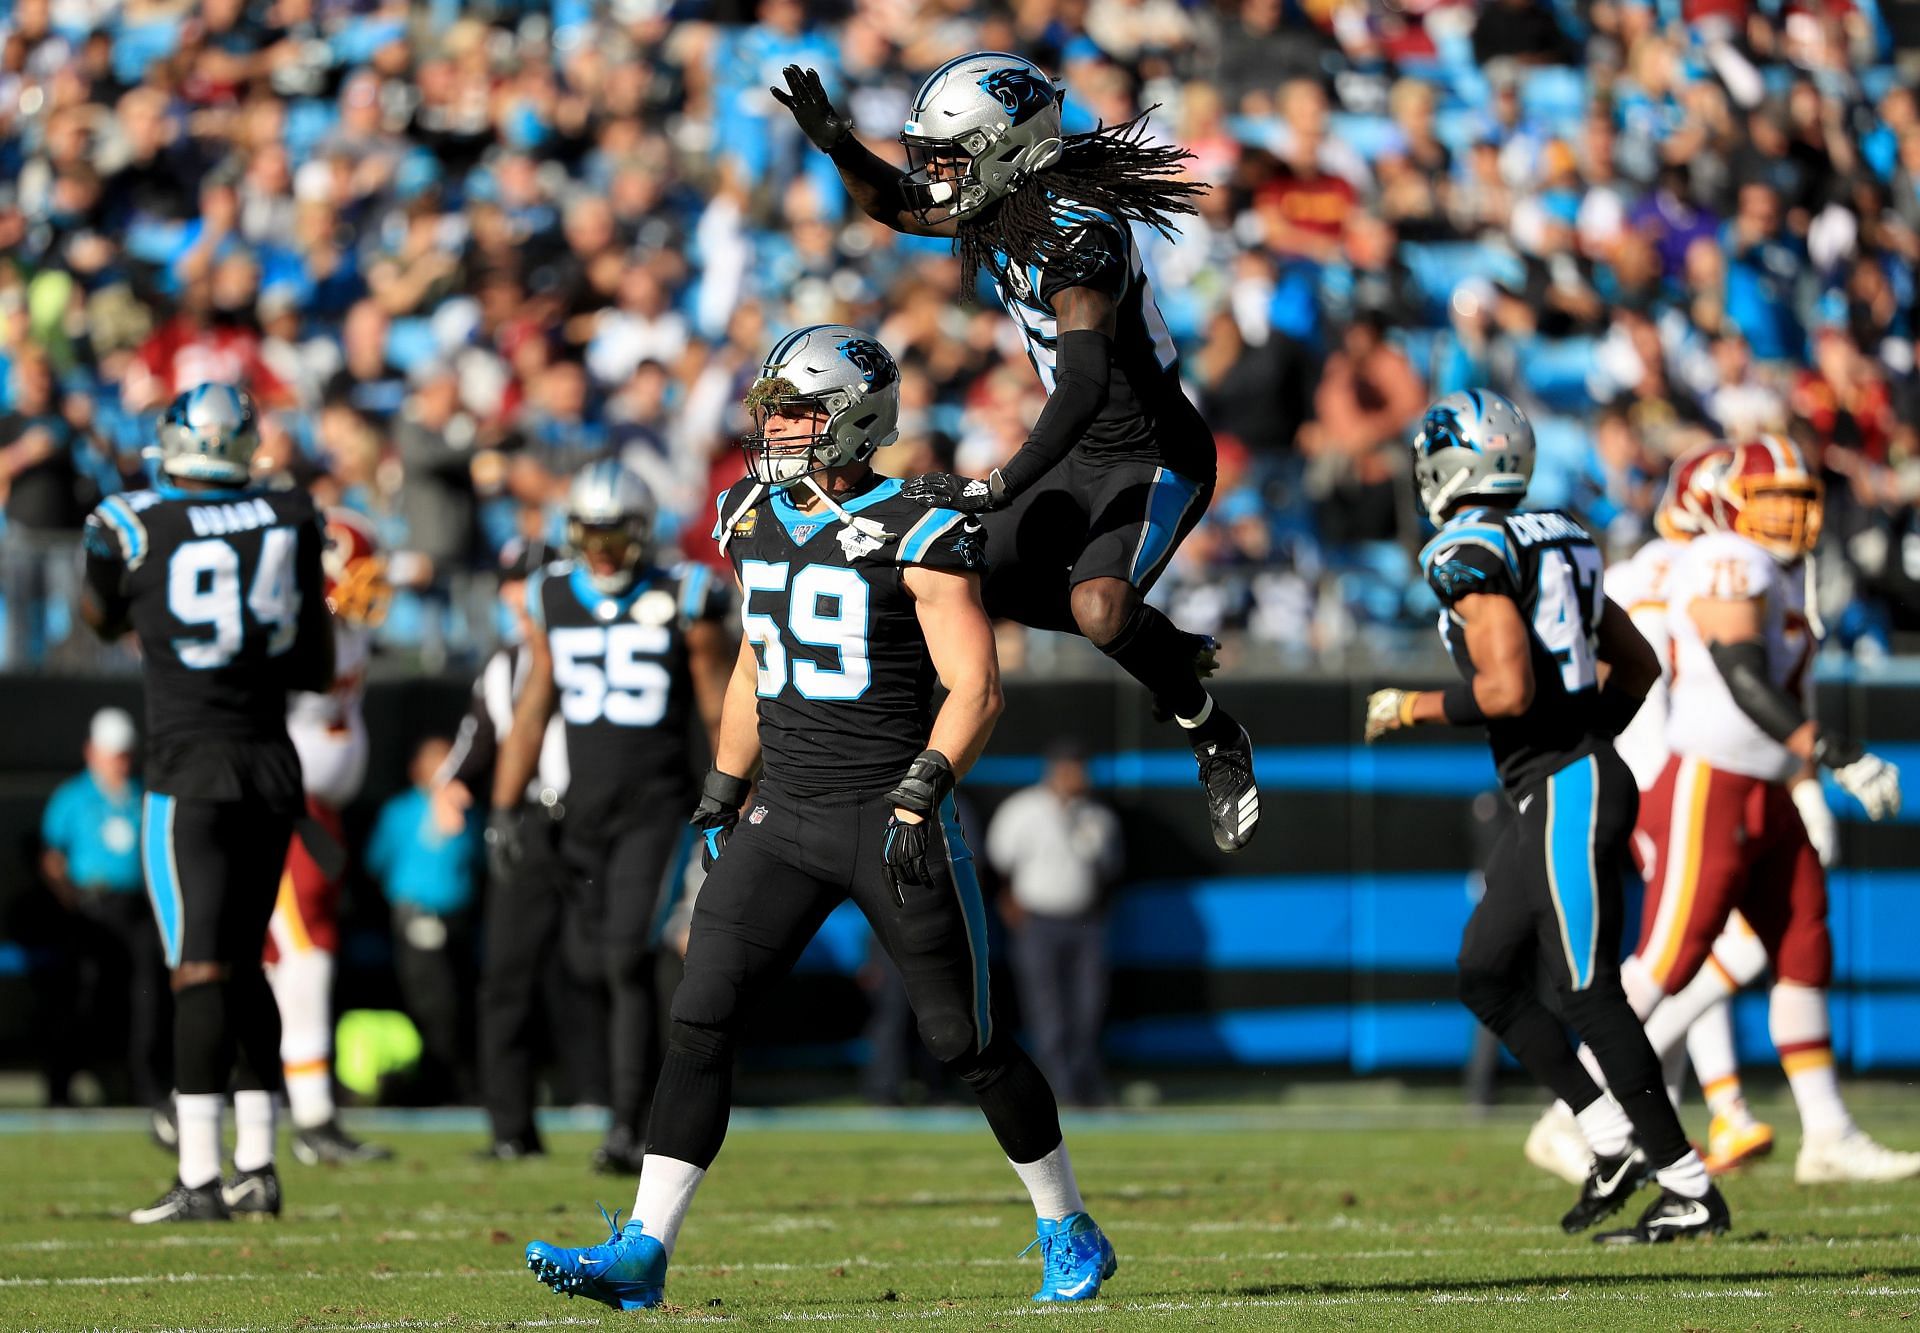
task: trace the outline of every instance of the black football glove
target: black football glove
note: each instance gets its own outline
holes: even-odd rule
[[[738,821],[740,808],[750,791],[749,781],[732,776],[711,768],[703,782],[701,798],[689,822],[700,838],[700,859],[703,872],[710,872]]]
[[[792,113],[799,127],[816,148],[829,154],[852,134],[854,128],[851,120],[837,112],[826,94],[817,71],[790,64],[781,71],[787,85],[785,90],[775,87],[768,89],[772,96]]]
[[[490,809],[484,834],[488,872],[493,881],[504,882],[510,879],[524,860],[525,848],[524,811],[520,806]]]
[[[943,508],[971,514],[990,511],[1002,507],[1010,498],[997,468],[988,479],[974,479],[936,472],[923,474],[905,481],[900,493],[904,498],[931,508]]]
[[[942,753],[931,749],[923,751],[913,762],[907,774],[886,798],[896,808],[889,820],[883,850],[889,884],[902,907],[907,906],[907,889],[935,889],[949,882],[949,870],[944,838],[937,825],[941,804],[954,787],[955,779],[950,763]],[[921,816],[918,822],[902,820],[898,812],[905,811]]]

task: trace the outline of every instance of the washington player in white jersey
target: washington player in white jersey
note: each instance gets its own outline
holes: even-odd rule
[[[1686,485],[1702,530],[1676,554],[1668,578],[1671,679],[1666,735],[1669,758],[1642,802],[1637,838],[1652,845],[1640,945],[1623,969],[1623,983],[1637,1011],[1648,1017],[1667,996],[1683,996],[1708,962],[1736,908],[1744,915],[1774,969],[1770,1026],[1802,1119],[1803,1141],[1795,1172],[1799,1181],[1884,1180],[1920,1175],[1920,1154],[1889,1152],[1855,1126],[1840,1097],[1833,1066],[1826,999],[1832,966],[1824,872],[1793,787],[1824,765],[1876,821],[1898,812],[1900,791],[1898,770],[1811,717],[1810,669],[1816,645],[1807,608],[1805,559],[1819,537],[1821,489],[1795,445],[1771,436],[1707,453]],[[1726,969],[1725,993],[1737,988],[1735,969]]]
[[[384,619],[393,594],[374,532],[366,517],[336,507],[327,513],[323,568],[335,642],[336,678],[330,691],[289,695],[288,728],[300,761],[308,812],[289,848],[267,942],[266,963],[282,1021],[281,1050],[296,1158],[306,1163],[382,1160],[391,1154],[384,1148],[359,1142],[340,1128],[333,1099],[331,993],[338,942],[338,906],[343,874],[341,810],[358,796],[365,779],[369,746],[362,705],[373,632]]]

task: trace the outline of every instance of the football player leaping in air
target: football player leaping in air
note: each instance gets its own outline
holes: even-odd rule
[[[1662,1082],[1659,1063],[1623,990],[1618,960],[1637,791],[1613,744],[1660,675],[1658,660],[1625,613],[1601,589],[1602,555],[1580,523],[1558,510],[1519,511],[1532,473],[1534,440],[1530,423],[1509,401],[1486,391],[1449,394],[1429,408],[1413,446],[1414,477],[1422,505],[1440,531],[1421,553],[1421,566],[1443,607],[1439,630],[1464,680],[1442,691],[1380,690],[1367,701],[1366,740],[1415,724],[1483,725],[1515,816],[1485,866],[1486,892],[1466,927],[1458,961],[1461,998],[1533,1075],[1571,1107],[1595,1157],[1580,1197],[1561,1221],[1568,1233],[1582,1231],[1619,1209],[1642,1182],[1653,1177],[1663,1189],[1633,1227],[1598,1237],[1613,1242],[1655,1243],[1729,1228],[1729,1210],[1685,1136]],[[1566,1039],[1561,1016],[1588,1042],[1615,1092],[1611,1097],[1592,1078]],[[1540,996],[1543,979],[1555,992],[1558,1014]]]
[[[750,476],[722,496],[714,535],[732,561],[742,590],[744,637],[725,697],[714,761],[694,817],[711,869],[696,903],[632,1219],[602,1244],[579,1250],[533,1241],[527,1264],[548,1286],[624,1309],[658,1306],[679,1228],[726,1135],[735,1051],[742,1025],[840,902],[856,902],[904,979],[924,1043],[975,1095],[1001,1148],[1033,1198],[1043,1275],[1036,1301],[1091,1301],[1116,1268],[1112,1247],[1083,1209],[1048,1082],[1009,1032],[993,1023],[982,892],[954,813],[953,787],[983,749],[1002,704],[993,634],[979,596],[986,548],[974,522],[961,513],[915,505],[866,461],[897,433],[898,367],[878,342],[850,327],[805,327],[776,343],[746,401],[757,427],[747,441]],[[750,815],[739,820],[755,770],[764,767]],[[936,676],[949,690],[936,710],[932,694]]]
[[[867,149],[828,98],[816,72],[791,65],[773,95],[791,110],[805,135],[833,160],[854,200],[868,215],[901,232],[954,238],[966,290],[985,269],[1020,329],[1048,399],[1023,448],[983,480],[932,473],[908,482],[902,493],[910,502],[982,514],[996,556],[983,593],[988,614],[1043,629],[1082,634],[1148,689],[1158,714],[1177,719],[1196,753],[1217,847],[1236,852],[1254,836],[1260,813],[1249,738],[1200,683],[1215,667],[1211,639],[1181,631],[1143,598],[1208,506],[1217,469],[1213,436],[1181,387],[1177,353],[1156,304],[1130,225],[1137,222],[1167,231],[1205,185],[1177,179],[1187,153],[1144,139],[1143,118],[1083,134],[1062,134],[1060,89],[1037,65],[1016,55],[986,51],[954,59],[930,74],[913,101],[902,137],[911,169],[904,173]]]

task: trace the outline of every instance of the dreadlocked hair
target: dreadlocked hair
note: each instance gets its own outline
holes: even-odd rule
[[[1196,214],[1195,199],[1209,188],[1205,183],[1179,178],[1194,154],[1176,145],[1149,141],[1145,122],[1153,107],[1130,121],[1064,137],[1060,159],[990,206],[960,223],[956,240],[964,297],[972,299],[975,277],[983,269],[991,270],[995,251],[1005,255],[1010,266],[1042,265],[1058,255],[1067,236],[1055,217],[1058,200],[1102,212],[1125,222],[1141,222],[1171,238],[1176,216]]]

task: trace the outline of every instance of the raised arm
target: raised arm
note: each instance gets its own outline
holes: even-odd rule
[[[931,220],[911,205],[903,184],[906,174],[865,147],[855,134],[852,121],[834,108],[816,71],[789,64],[783,71],[786,88],[770,87],[771,96],[789,109],[806,137],[833,161],[855,205],[870,217],[903,233],[947,237],[957,235],[957,224],[950,219]]]

